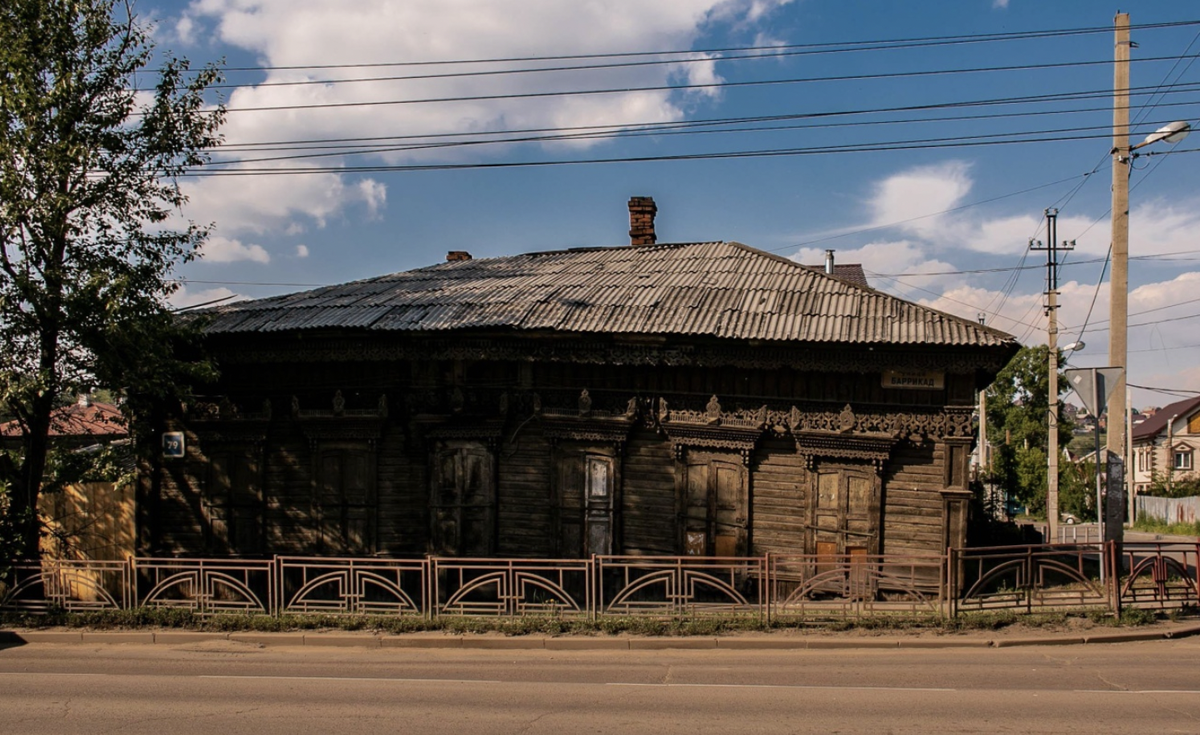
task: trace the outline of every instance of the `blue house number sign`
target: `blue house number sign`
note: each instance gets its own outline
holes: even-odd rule
[[[163,437],[163,456],[167,458],[183,458],[185,450],[185,441],[183,432],[164,432]]]

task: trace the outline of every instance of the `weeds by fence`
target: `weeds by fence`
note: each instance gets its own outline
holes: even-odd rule
[[[1119,614],[1123,607],[1172,610],[1200,604],[1200,544],[1123,544],[1065,544],[949,550],[943,555],[771,555],[744,558],[600,556],[587,559],[337,558],[279,556],[269,559],[132,559],[126,562],[45,560],[18,564],[0,588],[0,610],[33,613],[144,609],[182,610],[198,615],[229,613],[275,616],[383,615],[419,619],[466,617],[552,618],[565,620],[730,618],[795,622],[905,617],[953,618],[964,612],[1013,611],[1026,614],[1062,610],[1087,610]]]

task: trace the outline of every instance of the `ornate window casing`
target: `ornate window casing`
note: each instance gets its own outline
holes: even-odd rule
[[[1173,469],[1176,471],[1190,471],[1194,468],[1193,455],[1193,451],[1191,447],[1185,445],[1174,448],[1173,453]]]
[[[336,390],[328,408],[304,409],[294,395],[291,400],[290,416],[308,440],[312,459],[312,520],[319,539],[318,543],[322,552],[331,554],[362,555],[374,553],[377,547],[378,485],[378,445],[388,413],[387,396],[380,395],[374,407],[367,409],[348,409],[342,391]]]
[[[185,405],[183,417],[192,431],[191,440],[200,454],[189,465],[188,472],[198,484],[204,539],[204,552],[213,555],[256,555],[266,551],[264,520],[265,446],[267,429],[272,413],[271,402],[265,401],[254,411],[239,405],[226,396],[211,400],[200,400]]]

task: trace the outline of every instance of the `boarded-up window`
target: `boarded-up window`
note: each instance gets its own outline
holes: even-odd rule
[[[450,556],[488,556],[494,552],[495,518],[494,456],[482,442],[464,441],[448,441],[439,443],[435,451],[430,507],[431,515],[431,536],[434,553]]]
[[[813,513],[809,548],[818,555],[846,554],[855,549],[873,550],[878,548],[878,530],[880,510],[874,471],[865,467],[826,465],[817,474],[817,503]]]
[[[369,553],[373,550],[374,536],[374,454],[367,446],[353,445],[326,445],[319,450],[319,470],[315,502],[323,547],[328,553],[359,554]]]
[[[740,556],[746,553],[748,537],[747,507],[748,477],[745,467],[737,460],[699,454],[690,457],[684,470],[686,514],[683,542],[685,554],[703,556]]]
[[[206,544],[208,552],[214,554],[259,554],[263,548],[261,471],[259,458],[254,452],[217,450],[210,452],[202,499],[202,504],[206,527]]]
[[[613,457],[589,452],[586,448],[561,448],[558,457],[557,493],[559,528],[558,553],[567,558],[576,558],[613,553],[613,517],[615,482],[615,466]]]

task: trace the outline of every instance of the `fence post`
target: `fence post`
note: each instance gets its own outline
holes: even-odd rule
[[[955,551],[953,547],[947,547],[946,554],[944,557],[945,562],[944,585],[944,592],[949,611],[949,615],[951,619],[957,618],[958,612],[958,599],[959,593],[957,589],[957,565],[955,557]]]
[[[1120,571],[1121,559],[1119,558],[1118,545],[1116,541],[1108,541],[1106,545],[1106,556],[1108,561],[1109,573],[1107,578],[1111,587],[1109,592],[1112,609],[1117,618],[1121,618],[1121,590]]]
[[[766,552],[762,559],[763,568],[760,577],[760,584],[764,586],[760,596],[764,604],[763,619],[764,626],[769,628],[772,618],[772,590],[771,573],[770,552]]]

